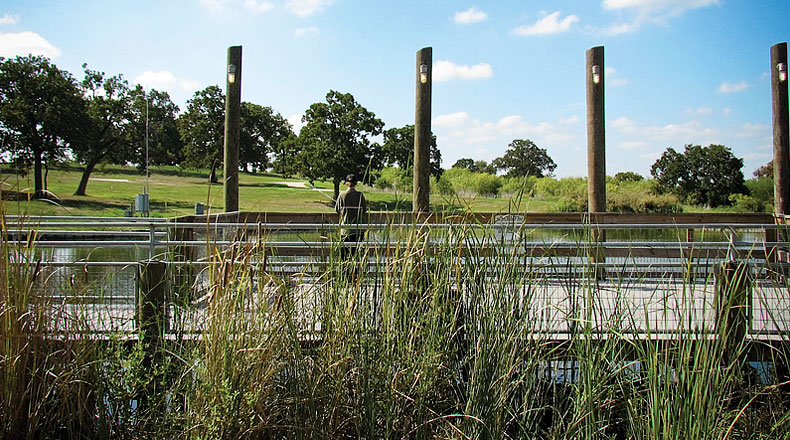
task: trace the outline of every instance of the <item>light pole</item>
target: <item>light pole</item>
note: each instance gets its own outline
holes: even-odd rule
[[[225,212],[239,211],[239,155],[240,133],[241,93],[242,47],[238,46],[228,47],[225,117],[224,144],[224,190]]]
[[[427,47],[417,51],[416,103],[414,142],[413,210],[416,214],[420,212],[426,213],[429,211],[430,195],[430,155],[431,133],[431,99],[432,77],[432,47]]]
[[[775,213],[779,215],[790,214],[790,161],[788,149],[788,87],[787,64],[787,42],[771,46],[771,64],[770,68],[771,74],[773,138],[773,163],[774,181]]]

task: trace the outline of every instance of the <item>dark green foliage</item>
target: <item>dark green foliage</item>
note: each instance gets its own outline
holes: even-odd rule
[[[146,92],[142,86],[138,85],[130,92],[132,100],[130,122],[127,130],[128,142],[132,145],[134,156],[133,162],[142,170],[146,165],[146,127],[148,140],[147,162],[149,166],[164,165],[179,165],[184,159],[183,144],[178,128],[177,117],[180,109],[171,101],[168,92],[151,89]]]
[[[400,168],[406,170],[411,176],[413,172],[414,156],[414,125],[407,125],[403,127],[389,129],[384,131],[384,142],[381,147],[383,152],[384,162],[387,165],[396,165]],[[441,177],[442,172],[441,163],[441,153],[437,146],[436,137],[432,132],[431,136],[430,155],[430,175],[437,178]]]
[[[34,189],[36,197],[44,195],[45,186],[43,166],[45,160],[57,160],[63,153],[67,146],[78,140],[85,118],[85,103],[76,82],[68,72],[60,70],[46,58],[39,56],[28,56],[11,59],[0,58],[0,125],[14,142],[4,143],[3,148],[14,147],[5,151],[13,155],[12,159],[34,163]]]
[[[192,168],[210,168],[210,173],[209,177],[211,182],[217,182],[217,169],[223,162],[224,130],[224,113],[225,97],[221,89],[214,85],[197,92],[187,103],[187,111],[179,116],[178,123],[179,130],[184,146],[184,166]]]
[[[478,173],[496,174],[496,169],[493,164],[489,164],[485,161],[481,160],[476,161],[472,159],[467,158],[463,158],[456,161],[456,163],[452,165],[452,168],[457,168],[466,169],[473,172]]]
[[[530,140],[515,139],[508,145],[508,149],[503,157],[495,159],[493,162],[494,167],[498,170],[506,172],[507,176],[511,177],[524,176],[534,176],[538,177],[551,176],[557,165],[547,153],[545,149],[541,149]]]
[[[247,102],[241,102],[239,161],[241,167],[252,172],[266,170],[269,166],[269,160],[268,156],[270,152],[280,151],[279,144],[293,136],[292,126],[286,119],[269,107],[265,107]]]
[[[614,179],[617,182],[638,182],[644,180],[644,177],[637,173],[628,171],[629,172],[620,172],[615,174]]]
[[[705,205],[713,207],[730,204],[730,194],[744,194],[748,191],[744,184],[744,177],[742,172],[743,160],[735,157],[729,148],[721,145],[711,145],[706,147],[687,145],[683,154],[677,152],[669,147],[651,168],[651,173],[657,182],[659,189],[665,192],[673,192],[683,199],[688,203]]]
[[[298,139],[300,149],[297,159],[299,173],[311,181],[325,179],[333,181],[335,198],[339,192],[339,186],[347,174],[353,173],[361,177],[368,176],[372,170],[381,169],[383,158],[379,147],[371,144],[370,137],[381,134],[384,124],[376,115],[358,103],[351,94],[331,91],[326,94],[326,103],[313,103],[302,118],[306,125],[301,129]]]
[[[128,131],[133,117],[132,110],[133,101],[127,81],[120,75],[106,77],[104,73],[88,69],[86,64],[83,65],[85,76],[80,85],[82,93],[85,98],[86,111],[78,142],[72,143],[72,151],[78,161],[85,166],[81,180],[74,194],[84,196],[90,176],[97,165],[102,162],[123,164],[137,158]]]

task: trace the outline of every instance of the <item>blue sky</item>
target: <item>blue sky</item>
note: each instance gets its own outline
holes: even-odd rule
[[[745,161],[745,176],[772,158],[770,46],[790,39],[790,2],[786,0],[561,0],[541,1],[190,0],[124,1],[8,0],[0,4],[0,56],[9,57],[31,53],[47,55],[58,66],[81,78],[82,63],[111,75],[121,73],[131,81],[168,92],[181,109],[195,91],[216,83],[224,87],[227,47],[243,45],[242,100],[272,107],[299,127],[300,117],[312,103],[323,101],[329,89],[349,93],[392,128],[414,123],[415,53],[426,45],[433,48],[434,74],[432,124],[447,169],[460,157],[489,161],[504,154],[512,139],[531,139],[556,161],[556,176],[586,176],[585,51],[594,46],[605,46],[607,174],[633,170],[647,177],[651,164],[670,146],[681,151],[685,144],[724,144]]]

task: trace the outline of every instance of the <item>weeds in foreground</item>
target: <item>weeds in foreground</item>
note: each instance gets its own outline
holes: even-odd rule
[[[337,244],[325,258],[326,264],[309,264],[294,274],[266,264],[266,236],[209,252],[206,264],[178,274],[189,273],[202,294],[175,299],[168,331],[140,336],[117,332],[101,337],[87,330],[94,304],[55,304],[30,286],[41,285],[39,266],[30,249],[3,242],[0,301],[2,394],[0,414],[4,438],[281,438],[682,439],[787,438],[790,434],[790,404],[781,367],[760,381],[747,361],[758,348],[720,320],[737,312],[738,276],[719,291],[719,302],[700,300],[714,295],[712,278],[676,283],[674,289],[636,290],[633,279],[610,271],[607,282],[587,267],[586,254],[562,257],[547,250],[544,258],[525,258],[526,248],[513,244],[533,233],[516,222],[500,230],[460,218],[452,226],[438,231],[427,224],[391,225],[370,238],[387,244],[377,248],[368,243],[346,260]],[[787,366],[788,340],[779,338],[766,351],[771,366]],[[665,328],[670,320],[681,336],[669,334]],[[693,314],[700,318],[692,322],[672,319]],[[578,249],[594,249],[594,243],[579,243]]]

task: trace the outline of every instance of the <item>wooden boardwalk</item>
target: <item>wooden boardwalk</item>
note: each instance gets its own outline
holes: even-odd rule
[[[748,282],[742,288],[742,303],[733,308],[745,312],[745,333],[753,340],[783,340],[790,329],[790,299],[785,274],[788,264],[783,220],[769,215],[629,214],[494,214],[417,216],[400,213],[372,213],[364,252],[374,266],[396,256],[397,245],[376,232],[385,228],[434,230],[436,238],[426,238],[426,256],[446,245],[447,235],[442,228],[466,226],[478,228],[489,238],[464,247],[458,258],[511,259],[496,265],[517,265],[531,274],[516,289],[519,303],[533,324],[526,330],[542,337],[561,340],[583,328],[589,334],[604,337],[612,331],[644,339],[668,339],[693,335],[716,335],[722,317],[719,302],[723,284],[729,283],[722,267],[748,268]],[[85,242],[86,233],[74,234],[75,240],[68,241],[69,232],[41,234],[36,246],[62,247],[127,243],[170,258],[161,264],[187,272],[194,300],[188,310],[166,305],[170,325],[199,335],[203,325],[207,300],[206,246],[221,249],[233,243],[255,243],[265,237],[263,260],[255,263],[289,281],[289,285],[300,298],[306,332],[319,330],[321,324],[312,319],[322,285],[310,281],[315,273],[327,270],[333,244],[325,237],[337,230],[336,214],[232,213],[212,216],[191,216],[158,223],[119,226],[124,222],[81,222],[110,235],[95,242]],[[66,295],[51,299],[53,321],[60,328],[79,322],[83,332],[106,334],[110,332],[135,333],[139,323],[139,286],[131,292],[88,292],[79,301]],[[42,228],[74,231],[75,221],[38,220]],[[364,296],[374,297],[384,280],[362,276]],[[270,286],[257,286],[263,303],[276,303],[277,290]],[[663,230],[660,238],[628,240],[622,237],[648,230]],[[573,237],[574,231],[598,231],[599,241],[592,242]],[[148,263],[144,262],[115,263],[128,272]],[[46,266],[51,280],[67,266]],[[147,240],[131,235],[123,241],[106,241],[121,237],[125,234],[147,234]],[[28,239],[27,234],[17,231],[11,238]]]

